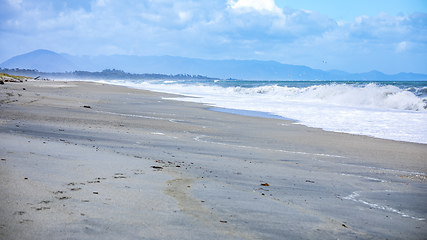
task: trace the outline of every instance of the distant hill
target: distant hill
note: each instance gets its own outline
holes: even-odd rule
[[[15,68],[32,69],[36,69],[43,72],[59,72],[72,71],[77,69],[76,65],[72,62],[59,54],[52,51],[46,50],[37,50],[32,52],[21,55],[16,56],[0,64],[0,68]]]
[[[67,54],[58,54],[54,52],[46,50],[36,50],[36,51],[14,57],[1,64],[0,68],[16,68],[35,69],[44,72],[87,71],[101,71],[105,69],[119,69],[129,73],[142,74],[144,73],[174,75],[181,74],[200,75],[209,77],[226,79],[231,78],[235,79],[258,80],[382,80],[386,81],[413,80],[427,80],[427,75],[423,74],[407,73],[401,73],[393,75],[389,75],[376,71],[355,74],[337,70],[325,71],[310,68],[306,66],[284,64],[274,61],[242,60],[208,60],[169,56],[145,56],[123,55],[97,56],[75,56]]]

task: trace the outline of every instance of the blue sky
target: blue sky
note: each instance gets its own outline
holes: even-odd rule
[[[427,0],[321,0],[196,0],[94,0],[90,1],[62,0],[0,0],[0,63],[11,57],[38,49],[47,49],[60,53],[68,53],[74,55],[107,55],[116,54],[139,55],[168,55],[209,59],[247,59],[270,60],[291,64],[306,65],[313,68],[326,70],[335,69],[351,72],[365,72],[377,70],[390,74],[401,72],[427,73]]]

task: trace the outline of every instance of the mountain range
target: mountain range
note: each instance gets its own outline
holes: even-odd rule
[[[374,71],[363,73],[352,73],[336,70],[325,71],[321,70],[313,69],[307,66],[284,64],[274,61],[244,60],[207,60],[192,58],[169,56],[141,56],[127,55],[75,56],[63,53],[59,54],[52,51],[39,49],[35,51],[13,57],[6,61],[0,64],[0,68],[6,68],[35,69],[42,72],[101,71],[105,69],[117,69],[132,73],[145,73],[168,74],[172,75],[183,74],[199,75],[225,79],[230,78],[236,79],[257,80],[383,80],[385,81],[390,80],[394,81],[403,80],[427,80],[427,74],[403,73],[388,75],[378,71]]]

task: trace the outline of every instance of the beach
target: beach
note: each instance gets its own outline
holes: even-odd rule
[[[427,145],[325,131],[317,128],[310,128],[288,120],[244,116],[209,110],[210,106],[192,102],[170,100],[181,96],[92,82],[74,81],[30,81],[0,85],[0,239],[356,239],[425,239],[427,235]]]

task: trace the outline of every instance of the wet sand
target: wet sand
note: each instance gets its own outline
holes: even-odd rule
[[[286,120],[242,116],[208,110],[207,106],[195,103],[169,100],[173,95],[87,82],[34,81],[22,83],[8,83],[0,87],[0,239],[337,239],[426,239],[427,233],[427,145],[377,139],[364,136],[328,132],[303,126]]]

